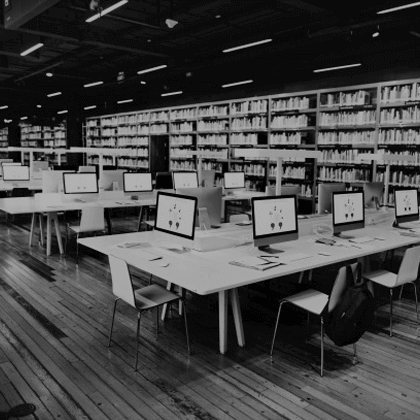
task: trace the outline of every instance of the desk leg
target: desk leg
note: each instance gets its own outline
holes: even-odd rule
[[[245,342],[241,312],[239,298],[238,289],[236,288],[231,290],[230,291],[230,299],[232,307],[233,314],[235,325],[238,343],[240,347],[245,347]]]
[[[107,223],[108,230],[108,234],[111,235],[112,233],[112,224],[110,214],[110,210],[107,208],[105,208],[104,211],[105,218]]]
[[[43,248],[44,246],[44,218],[43,214],[40,213],[39,216],[39,220],[40,238],[40,243]]]
[[[37,215],[38,214],[34,213],[32,215],[31,225],[29,241],[29,246],[33,246],[33,237],[35,233],[35,228]]]
[[[138,226],[138,232],[140,232],[142,219],[143,215],[143,206],[141,206],[140,209],[139,213]]]
[[[161,320],[164,321],[165,321],[168,305],[169,304],[165,304],[162,306],[161,315]],[[170,282],[168,282],[166,289],[170,291],[172,288],[172,283]]]
[[[225,354],[227,350],[227,344],[228,322],[228,290],[218,292],[219,308],[219,349],[221,354]]]
[[[46,255],[49,256],[51,255],[51,241],[52,243],[51,236],[51,228],[52,214],[53,213],[49,212],[47,214],[47,238]]]
[[[61,234],[58,217],[57,213],[54,213],[53,216],[56,234],[60,254],[64,254],[64,250],[62,241]]]

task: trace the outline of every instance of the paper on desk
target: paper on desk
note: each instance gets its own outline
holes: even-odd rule
[[[262,258],[249,256],[250,257],[248,257],[233,261],[230,261],[229,264],[235,265],[248,268],[259,270],[264,270],[281,265],[282,263],[278,261],[272,262],[266,260]]]
[[[129,242],[125,242],[118,244],[117,245],[118,248],[135,248],[139,249],[150,248],[151,246],[152,245],[148,242],[140,242],[133,241]]]

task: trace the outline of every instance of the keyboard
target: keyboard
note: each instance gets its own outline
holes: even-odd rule
[[[370,242],[376,240],[372,237],[366,236],[362,236],[364,237],[356,237],[352,239],[351,239],[348,241],[354,243],[358,244],[362,244],[368,242]]]

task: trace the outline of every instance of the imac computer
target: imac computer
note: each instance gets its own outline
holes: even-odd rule
[[[152,181],[152,173],[145,173],[123,172],[123,188],[125,193],[151,192],[153,190]]]
[[[341,235],[342,232],[352,230],[364,228],[365,224],[364,193],[363,191],[346,191],[344,192],[333,192],[332,197],[332,208],[333,230],[334,236],[339,236],[345,239],[351,239],[354,237]]]
[[[375,207],[373,208],[379,209],[380,203],[382,200],[384,188],[384,182],[368,182],[364,184],[363,183],[364,197],[366,208]]]
[[[200,209],[206,208],[210,223],[210,227],[219,226],[221,221],[222,197],[222,187],[203,187],[201,188],[181,188],[176,190],[177,193],[183,195],[197,197],[198,201],[197,205],[199,216],[195,225],[201,227],[200,214],[202,213]]]
[[[13,160],[11,159],[1,159],[0,162],[1,163],[0,168],[0,176],[3,176],[3,169],[2,171],[3,165],[7,166],[8,165],[16,166],[21,166],[21,163],[19,162],[13,162]]]
[[[155,188],[156,190],[165,189],[169,190],[174,188],[173,185],[173,181],[171,172],[156,172],[155,181]]]
[[[253,226],[253,235],[254,245],[259,249],[267,253],[276,253],[283,252],[279,249],[270,247],[270,245],[298,239],[297,199],[296,195],[283,196],[255,197],[251,199]]]
[[[2,167],[3,171],[3,179],[5,182],[26,181],[30,181],[30,173],[29,166],[23,165],[8,165],[3,163]]]
[[[174,171],[173,173],[172,171],[173,181],[173,188],[176,190],[180,188],[198,188],[198,176],[197,172],[193,171]]]
[[[418,191],[416,188],[398,188],[394,190],[395,219],[393,226],[401,228],[400,223],[403,223],[417,221],[419,220],[419,214]]]
[[[233,192],[233,190],[238,189],[244,189],[245,187],[245,173],[243,172],[225,172],[224,175],[224,188],[227,190],[232,190],[228,192]]]
[[[99,180],[99,186],[101,190],[110,191],[119,191],[123,189],[123,173],[127,171],[120,169],[118,170],[103,170],[102,175]]]
[[[98,181],[96,173],[63,173],[63,178],[64,194],[95,194],[99,192]]]
[[[156,210],[156,215],[154,229],[158,231],[192,241],[194,240],[195,232],[195,222],[197,206],[197,198],[195,197],[163,192],[159,191],[157,195]]]
[[[318,186],[318,214],[332,213],[332,192],[342,192],[346,191],[346,187],[344,183],[320,183]]]

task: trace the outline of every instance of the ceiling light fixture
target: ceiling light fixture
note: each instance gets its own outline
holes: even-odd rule
[[[143,81],[139,82],[143,85],[146,85],[146,81],[141,80]]]
[[[42,105],[38,104],[37,107],[38,108],[42,108]]]
[[[39,42],[34,45],[28,48],[19,54],[22,56],[25,56],[31,53],[44,46],[44,43],[40,42]]]
[[[222,88],[226,88],[241,85],[246,84],[253,83],[253,80],[251,79],[248,80],[240,81],[227,84],[222,85]]]
[[[183,91],[177,91],[173,92],[165,93],[161,94],[162,97],[169,96],[178,95],[183,93]]]
[[[54,92],[56,93],[47,94],[47,97],[51,97],[58,96],[62,94],[62,92]]]
[[[90,105],[92,106],[88,106],[84,107],[84,110],[89,110],[94,109],[98,106],[94,105]]]
[[[123,104],[133,102],[133,99],[125,99],[127,100],[123,100],[117,101],[117,104]]]
[[[4,121],[7,125],[7,123],[10,123],[14,120],[8,119],[4,119]]]
[[[46,75],[46,77],[51,77],[49,78],[53,77],[53,73],[51,72],[47,72]]]
[[[166,65],[162,65],[158,66],[142,70],[138,71],[137,74],[143,74],[155,71],[166,68],[168,66]]]
[[[267,43],[272,42],[272,39],[263,39],[265,40],[258,41],[251,43],[241,45],[223,50],[223,53],[226,53],[238,50],[256,46]]]
[[[344,65],[340,66],[325,68],[317,69],[313,70],[314,73],[318,73],[323,72],[336,70],[348,68],[361,66],[361,63],[356,63],[354,64]]]
[[[101,10],[101,9],[95,14],[87,19],[86,20],[85,22],[90,23],[96,20],[113,11],[127,3],[128,3],[128,0],[121,0],[113,5]]]
[[[57,114],[64,114],[68,113],[68,110],[60,110],[62,111],[58,111]]]
[[[3,110],[8,108],[8,105],[2,105],[4,106],[0,106],[0,110]]]
[[[165,20],[165,24],[171,29],[175,27],[178,23],[179,22],[173,19],[168,18],[168,19]]]
[[[105,82],[101,81],[96,81],[98,82],[94,82],[86,84],[83,86],[86,88],[102,85]]]
[[[24,116],[20,117],[20,120],[26,120],[29,118],[27,116]]]
[[[384,14],[393,12],[409,8],[413,7],[418,6],[420,5],[420,2],[413,2],[415,3],[404,4],[406,5],[399,6],[392,8],[382,10],[377,12],[377,14]]]
[[[379,36],[380,34],[379,30],[379,26],[378,24],[376,31],[375,30],[372,34],[372,37],[375,38]]]

